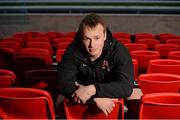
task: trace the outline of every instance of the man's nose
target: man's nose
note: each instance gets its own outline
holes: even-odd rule
[[[91,39],[90,44],[89,46],[91,47],[94,47],[95,44],[93,39],[92,41]]]

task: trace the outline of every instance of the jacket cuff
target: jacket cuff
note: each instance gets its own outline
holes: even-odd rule
[[[96,83],[92,84],[94,85],[96,90],[96,95],[95,93],[94,97],[99,97],[100,95],[100,88],[98,84]]]

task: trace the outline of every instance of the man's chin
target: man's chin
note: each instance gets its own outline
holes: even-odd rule
[[[94,53],[92,52],[90,53],[89,53],[91,57],[97,56],[96,55],[94,51]]]

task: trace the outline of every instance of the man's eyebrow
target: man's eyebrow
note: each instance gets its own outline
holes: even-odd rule
[[[100,37],[100,35],[96,35],[92,36],[93,38],[96,37]],[[84,38],[90,38],[92,37],[84,36]]]
[[[90,38],[89,36],[85,36],[83,37]]]

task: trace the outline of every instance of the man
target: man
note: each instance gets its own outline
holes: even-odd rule
[[[72,97],[75,102],[83,104],[92,99],[100,109],[107,115],[113,110],[114,104],[111,98],[125,98],[131,95],[133,88],[134,77],[133,72],[133,67],[132,60],[128,51],[125,47],[113,38],[111,33],[106,26],[102,18],[95,14],[89,14],[82,20],[79,26],[79,29],[77,33],[73,42],[69,46],[66,50],[63,56],[61,61],[58,66],[58,92],[67,97]]]

